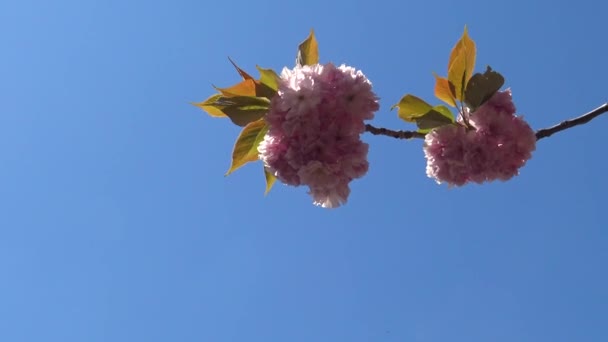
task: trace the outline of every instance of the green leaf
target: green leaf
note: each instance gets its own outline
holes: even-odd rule
[[[401,99],[399,103],[392,106],[391,109],[398,108],[398,116],[402,119],[409,122],[414,122],[419,117],[423,115],[433,108],[427,103],[423,100],[411,94],[407,94]]]
[[[218,108],[213,105],[218,99],[222,97],[223,96],[219,94],[215,94],[204,101],[199,103],[191,103],[194,105],[200,108],[209,114],[210,116],[215,117],[227,117],[227,115],[221,111],[222,110]]]
[[[209,98],[215,100],[210,103],[205,103],[206,106],[211,106],[219,110],[231,119],[232,122],[240,126],[244,126],[261,118],[267,113],[270,103],[270,102],[267,98],[243,96],[227,97],[219,95],[219,97],[215,97]]]
[[[467,29],[465,25],[464,33],[452,50],[448,64],[448,80],[454,87],[455,100],[464,101],[464,93],[468,80],[472,77],[475,64],[476,52],[476,47],[474,42],[468,35]]]
[[[258,161],[258,146],[263,139],[268,129],[268,127],[264,119],[260,119],[258,120],[247,124],[238,137],[233,148],[231,165],[226,174],[227,176],[248,162]]]
[[[256,82],[256,96],[260,98],[265,98],[269,100],[271,100],[277,93],[277,91],[272,89],[266,85],[260,82]]]
[[[434,110],[438,112],[447,118],[451,120],[451,122],[455,122],[455,120],[454,116],[452,112],[448,107],[441,105],[436,105],[438,106],[434,106],[433,109]]]
[[[434,128],[453,123],[454,121],[452,114],[447,107],[441,106],[437,106],[415,120],[421,132],[425,132]],[[444,111],[447,110],[447,112]]]
[[[472,112],[473,112],[494,95],[504,84],[504,77],[499,73],[493,70],[488,65],[486,70],[483,74],[477,73],[470,79],[467,85],[465,93],[465,102]]]
[[[240,126],[244,126],[263,117],[268,111],[270,103],[268,99],[259,97],[234,97],[230,98],[226,98],[221,103],[225,105],[225,106],[222,110],[234,123]]]
[[[270,69],[265,69],[260,67],[256,65],[256,67],[260,73],[260,78],[259,82],[265,85],[276,92],[278,89],[280,78],[280,77],[274,70]]]
[[[276,177],[270,172],[269,172],[267,168],[264,168],[264,171],[266,183],[265,195],[267,195],[273,186],[276,180]]]
[[[296,66],[312,65],[317,64],[319,61],[318,44],[314,34],[314,30],[311,29],[309,36],[298,46],[298,51],[296,59]]]
[[[436,74],[434,74],[436,80],[435,89],[434,87],[435,96],[449,105],[456,108],[455,95],[454,96],[455,91],[454,86],[445,78],[440,77]]]

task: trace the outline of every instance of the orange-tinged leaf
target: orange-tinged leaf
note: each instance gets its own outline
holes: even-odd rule
[[[465,25],[464,33],[452,50],[448,64],[448,80],[454,87],[455,100],[463,101],[466,84],[473,74],[476,56],[476,47],[474,41],[468,36],[468,32]]]
[[[226,88],[219,88],[214,86],[215,89],[219,91],[222,95],[227,97],[242,96],[256,96],[256,82],[252,79],[246,79],[241,82],[233,86]]]
[[[254,78],[242,69],[239,67],[237,65],[229,56],[228,58],[231,63],[236,69],[243,79],[254,79]]]
[[[423,100],[411,94],[407,94],[401,99],[399,103],[392,106],[391,109],[398,108],[398,116],[405,121],[412,122],[416,121],[416,118],[423,115],[433,108],[427,103]]]
[[[251,122],[244,127],[236,141],[233,149],[231,166],[225,175],[228,175],[247,163],[259,160],[258,159],[258,152],[257,148],[259,144],[263,139],[268,127],[264,119],[260,119],[256,121]]]
[[[221,96],[220,94],[215,94],[206,100],[202,102],[198,103],[191,103],[194,105],[200,108],[209,114],[210,116],[215,117],[227,117],[227,115],[221,111],[222,110],[213,105]]]
[[[271,74],[277,75],[270,69],[264,69],[257,67],[261,74],[261,80],[255,80],[252,76],[236,65],[236,64],[233,60],[229,58],[230,61],[244,80],[240,83],[234,86],[227,88],[215,88],[225,96],[249,96],[264,97],[271,99],[276,94],[277,90],[272,88]]]
[[[265,168],[264,167],[264,171],[266,183],[265,195],[267,195],[273,186],[276,180],[276,177]]]
[[[296,65],[304,66],[305,65],[313,65],[319,63],[318,43],[316,39],[314,34],[314,30],[311,29],[309,36],[300,44],[298,48],[298,52],[296,60]]]
[[[449,105],[455,107],[456,105],[453,93],[450,85],[448,80],[439,76],[434,74],[436,80],[435,89],[434,87],[435,96]]]

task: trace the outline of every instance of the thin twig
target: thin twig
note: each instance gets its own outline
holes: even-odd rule
[[[536,136],[537,140],[548,137],[557,132],[571,128],[578,125],[584,124],[590,121],[600,115],[608,111],[608,102],[599,107],[583,115],[576,118],[564,121],[556,125],[549,128],[541,129],[536,132]]]
[[[424,139],[425,135],[424,133],[420,133],[415,131],[396,131],[385,128],[378,128],[369,124],[365,124],[366,131],[374,135],[383,135],[391,137],[398,139],[406,139],[419,138]]]
[[[573,119],[567,120],[549,128],[541,129],[536,132],[536,139],[539,140],[550,136],[555,133],[580,125],[587,123],[602,114],[608,112],[608,102],[585,114]],[[414,131],[396,131],[384,128],[379,128],[366,123],[366,131],[374,135],[383,135],[399,139],[410,139],[417,138],[424,139],[426,134]]]

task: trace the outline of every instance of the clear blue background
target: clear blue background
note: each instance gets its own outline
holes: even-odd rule
[[[314,207],[304,189],[277,185],[266,198],[260,163],[248,165],[229,177],[224,177],[238,129],[226,120],[211,118],[189,103],[203,100],[214,92],[210,85],[227,86],[240,81],[226,57],[230,56],[253,74],[256,64],[277,69],[293,65],[297,46],[314,26],[319,42],[322,62],[348,63],[364,71],[383,100],[374,124],[395,129],[411,129],[388,109],[406,92],[433,100],[433,70],[444,75],[449,53],[466,23],[478,46],[478,71],[488,64],[505,75],[519,110],[534,128],[542,128],[593,109],[608,100],[607,88],[605,3],[594,1],[419,1],[399,2],[305,1],[60,1],[4,0],[0,6],[0,341],[247,341],[454,341],[608,341],[608,225],[605,218],[608,164],[606,160],[606,117],[540,141],[533,158],[513,181],[449,189],[426,177],[422,141],[402,141],[368,135],[371,168],[367,176],[354,182],[348,205],[333,211]]]

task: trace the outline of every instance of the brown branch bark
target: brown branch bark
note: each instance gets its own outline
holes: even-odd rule
[[[550,136],[558,132],[580,125],[585,124],[604,113],[608,112],[608,102],[585,114],[573,119],[566,120],[554,126],[536,131],[536,139],[539,140]],[[366,131],[374,135],[383,135],[398,139],[410,139],[417,138],[424,139],[425,134],[414,131],[396,131],[385,128],[381,128],[366,124]]]

